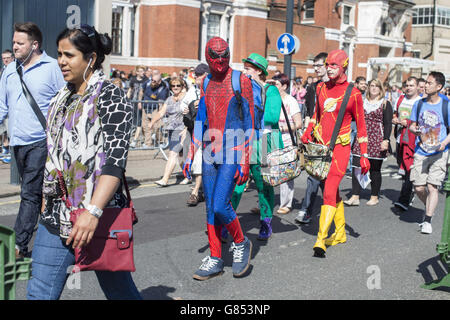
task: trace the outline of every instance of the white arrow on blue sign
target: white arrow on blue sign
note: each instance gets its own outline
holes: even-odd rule
[[[300,43],[299,39],[295,36],[291,34],[287,33],[282,33],[279,37],[277,41],[277,48],[280,53],[284,55],[288,55],[294,52],[295,50],[295,54],[299,49],[300,45]]]

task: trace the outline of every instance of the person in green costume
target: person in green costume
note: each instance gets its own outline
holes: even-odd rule
[[[282,101],[279,91],[274,85],[266,84],[265,81],[268,74],[267,70],[268,62],[265,58],[258,54],[252,52],[247,59],[243,59],[244,65],[244,73],[252,79],[255,108],[255,129],[259,129],[255,132],[255,138],[253,144],[253,150],[250,167],[251,174],[255,182],[258,193],[261,228],[259,233],[258,240],[268,240],[272,234],[272,220],[274,205],[274,188],[264,183],[261,174],[261,160],[263,153],[263,145],[267,143],[267,152],[269,153],[274,150],[283,148],[283,143],[278,124],[280,116]],[[233,209],[236,211],[243,193],[246,185],[244,184],[240,186],[236,185],[231,201]],[[259,210],[252,209],[254,212]]]

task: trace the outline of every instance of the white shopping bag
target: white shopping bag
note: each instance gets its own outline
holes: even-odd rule
[[[361,175],[361,168],[357,167],[354,168],[355,172],[355,175],[359,183],[363,189],[367,189],[366,188],[369,184],[371,181],[369,174],[370,173],[364,174],[366,175]]]

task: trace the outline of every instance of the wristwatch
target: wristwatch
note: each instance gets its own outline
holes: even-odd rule
[[[103,210],[94,205],[90,204],[89,204],[86,209],[91,213],[94,217],[99,218],[102,216]]]
[[[368,155],[369,154],[365,153],[360,156],[367,158],[368,160]]]

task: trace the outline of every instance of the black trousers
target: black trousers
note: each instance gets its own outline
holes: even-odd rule
[[[411,202],[413,191],[413,184],[410,180],[410,169],[409,171],[405,171],[404,181],[403,182],[400,194],[398,201],[406,207],[409,207],[410,202]]]
[[[16,244],[22,253],[27,253],[28,249],[28,245],[33,235],[33,231],[38,221],[42,203],[42,190],[45,164],[47,156],[47,144],[45,139],[29,145],[21,146],[13,146],[14,153],[22,183],[21,186],[21,201],[17,218],[16,219],[14,230],[16,234]]]
[[[379,196],[381,187],[382,180],[381,169],[383,160],[368,159],[370,163],[370,167],[371,191],[371,196]],[[361,187],[356,177],[355,172],[355,167],[352,170],[352,195],[360,195]],[[359,167],[360,165],[360,157],[354,155],[353,160],[353,165]]]

